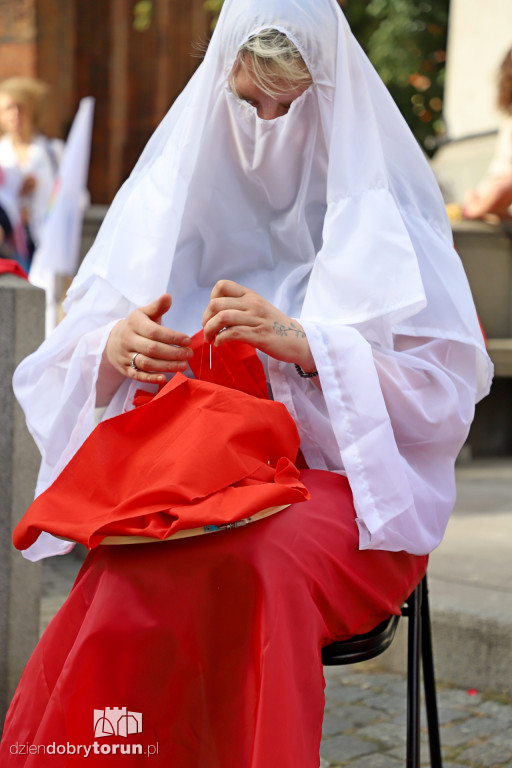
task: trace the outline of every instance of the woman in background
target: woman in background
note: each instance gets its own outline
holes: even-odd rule
[[[485,176],[476,189],[468,190],[465,196],[463,208],[463,214],[465,218],[474,219],[485,219],[492,222],[511,219],[512,193],[512,47],[506,54],[500,66],[499,71],[497,102],[498,107],[502,113],[502,118],[499,128],[493,158]]]
[[[9,168],[3,169],[0,164],[0,257],[4,258],[23,257],[26,253],[26,241],[21,219],[20,198],[23,182],[23,176],[18,168]]]
[[[41,230],[58,170],[64,144],[60,139],[50,139],[42,133],[42,124],[48,103],[49,87],[43,82],[34,78],[18,76],[6,79],[0,83],[0,165],[6,169],[18,169],[24,177],[20,192],[20,205],[26,228],[29,257],[26,266],[30,266],[30,261],[35,249],[40,241]]]

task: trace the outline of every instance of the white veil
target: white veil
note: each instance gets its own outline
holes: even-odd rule
[[[44,490],[94,427],[94,392],[103,349],[113,324],[135,307],[146,305],[168,289],[174,302],[164,321],[170,328],[191,334],[197,331],[212,288],[219,278],[229,278],[255,290],[304,325],[320,375],[322,392],[297,377],[293,366],[268,360],[273,396],[286,404],[299,427],[302,448],[311,467],[344,470],[351,481],[362,546],[428,552],[438,544],[455,500],[453,463],[470,425],[475,403],[489,391],[492,371],[465,274],[455,250],[441,194],[425,158],[383,84],[352,35],[336,0],[226,0],[202,64],[159,126],[111,206],[95,242],[69,290],[65,305],[67,316],[37,352],[22,363],[15,374],[15,389],[43,458],[38,491]],[[253,32],[273,27],[287,34],[302,52],[314,83],[291,107],[289,113],[272,121],[261,120],[252,106],[235,98],[226,83],[239,47]],[[396,337],[412,337],[424,351],[408,355],[393,348]],[[127,379],[117,393],[108,414],[121,411],[131,390]],[[422,343],[424,339],[448,342],[442,350]]]
[[[362,325],[364,335],[372,334],[367,323],[378,320],[381,337],[384,317],[389,332],[401,321],[403,332],[454,339],[474,345],[482,354],[480,397],[488,390],[489,378],[485,349],[465,275],[452,243],[451,232],[438,186],[420,149],[377,74],[352,35],[335,0],[226,0],[203,63],[152,137],[130,177],[114,201],[96,241],[69,292],[68,303],[83,293],[92,274],[101,276],[137,305],[146,304],[167,287],[184,301],[175,306],[177,329],[191,332],[199,327],[199,313],[188,323],[184,316],[194,314],[189,301],[194,296],[201,307],[216,278],[229,276],[243,284],[247,271],[266,298],[276,299],[273,285],[288,279],[295,307],[287,304],[285,286],[277,298],[282,309],[305,318]],[[231,95],[225,83],[240,44],[251,34],[267,26],[283,30],[298,46],[312,74],[314,86],[285,117],[267,124]],[[264,133],[271,133],[273,154],[265,147],[262,169],[233,157],[237,147],[246,156],[252,139],[261,148]],[[279,212],[272,221],[255,215],[259,191],[263,199],[270,188]],[[295,137],[295,153],[290,158],[290,135],[300,129],[294,113],[307,111],[308,135]],[[173,290],[172,269],[182,284],[188,284],[188,296]],[[308,284],[302,307],[297,305],[297,283]],[[245,134],[232,113],[248,113]],[[297,189],[294,199],[285,199],[290,178]],[[280,269],[265,283],[265,275],[278,264]],[[248,174],[257,174],[253,186],[248,189]],[[199,259],[201,279],[196,278]]]

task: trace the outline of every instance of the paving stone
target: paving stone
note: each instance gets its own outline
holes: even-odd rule
[[[393,723],[384,722],[364,727],[358,731],[358,736],[378,742],[382,747],[391,748],[406,741],[406,734],[404,730],[396,727]]]
[[[460,709],[442,708],[438,710],[438,718],[441,729],[453,723],[467,718],[467,713]],[[406,727],[407,718],[406,703],[404,699],[403,707],[401,712],[393,715],[392,720],[395,724]],[[425,708],[421,707],[420,718],[421,729],[426,732],[427,724],[427,717]]]
[[[362,688],[371,688],[375,687],[373,683],[373,678],[377,679],[377,672],[371,672],[371,664],[366,664],[359,665],[357,664],[345,666],[330,666],[324,667],[324,675],[326,680],[334,680],[337,684],[350,685],[356,685]],[[385,675],[388,677],[392,677],[392,675]]]
[[[474,739],[467,730],[463,730],[461,724],[455,724],[442,730],[441,735],[441,745],[448,747],[458,747],[463,745],[467,745]]]
[[[473,746],[457,755],[457,759],[461,761],[463,765],[467,764],[476,768],[493,768],[497,765],[502,765],[510,768],[512,761],[512,752],[509,746],[486,743]]]
[[[394,681],[386,685],[386,692],[399,696],[404,698],[405,701],[407,688],[405,677],[401,675],[395,675]]]
[[[361,684],[367,684],[373,689],[378,689],[385,691],[395,683],[396,683],[396,675],[387,673],[385,674],[373,674],[361,675],[361,678],[365,681]]]
[[[506,725],[512,723],[512,708],[511,704],[506,705],[492,701],[484,701],[479,705],[478,710],[483,714],[493,718],[497,721]]]
[[[406,705],[406,701],[404,696],[399,696],[383,692],[375,691],[373,696],[370,696],[365,699],[365,703],[369,706],[373,707],[378,710],[383,710],[391,715],[403,712]]]
[[[385,754],[402,761],[402,766],[405,766],[406,754],[406,744],[404,743],[391,749],[385,750]],[[430,766],[429,751],[428,744],[421,742],[420,745],[420,764]],[[443,768],[445,768],[445,764],[443,760]]]
[[[341,684],[337,686],[332,686],[325,692],[326,705],[327,707],[337,706],[340,704],[351,704],[357,702],[363,702],[374,696],[375,692],[370,689],[364,689],[354,686]]]
[[[325,738],[322,742],[320,752],[323,757],[331,761],[344,762],[353,758],[371,754],[379,751],[379,746],[371,742],[362,740],[355,735],[348,734]]]
[[[367,706],[355,705],[344,705],[334,709],[327,711],[324,717],[323,732],[326,735],[332,735],[360,728],[371,723],[378,722],[384,722],[386,719],[385,714]]]
[[[453,708],[446,706],[444,706],[438,709],[438,714],[439,722],[441,726],[447,726],[457,721],[464,719],[467,715],[467,713],[459,708]],[[421,721],[426,723],[426,712],[421,714],[424,719]]]
[[[501,733],[491,735],[487,743],[491,745],[502,746],[509,750],[511,757],[511,766],[512,764],[512,732],[508,729]]]
[[[444,759],[443,762],[443,768],[461,768],[461,764],[460,763],[446,762]],[[427,763],[427,765],[430,765],[430,763]]]
[[[403,763],[399,760],[386,754],[377,754],[367,757],[359,758],[352,764],[358,768],[402,768]]]
[[[487,717],[472,717],[460,724],[460,731],[467,734],[471,737],[487,736],[499,730],[502,728],[502,724],[491,718]]]
[[[438,706],[458,707],[465,708],[472,708],[477,710],[482,700],[481,694],[470,695],[467,691],[459,689],[449,689],[437,692]]]
[[[330,712],[325,712],[322,727],[322,737],[324,738],[339,734],[348,729],[344,718],[335,711],[334,713]]]

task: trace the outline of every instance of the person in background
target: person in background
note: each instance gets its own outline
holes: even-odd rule
[[[484,219],[491,222],[512,219],[512,57],[512,47],[504,57],[499,69],[497,104],[503,115],[499,129],[493,157],[486,174],[477,187],[466,192],[462,212],[464,218],[471,219]]]
[[[39,244],[42,226],[49,203],[64,145],[60,139],[50,139],[42,133],[42,121],[47,107],[49,90],[48,85],[37,79],[19,76],[6,79],[0,83],[0,166],[7,172],[13,173],[16,168],[21,172],[23,179],[20,188],[20,197],[19,202],[26,229],[28,256],[28,267],[35,249]]]
[[[0,165],[0,258],[15,259],[25,268],[28,264],[27,258],[28,254],[25,235],[21,217],[20,198],[23,188],[23,177],[21,171],[15,167],[3,169]]]

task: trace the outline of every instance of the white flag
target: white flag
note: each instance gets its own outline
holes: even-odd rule
[[[57,296],[58,276],[74,276],[77,270],[79,256],[83,214],[83,202],[87,186],[94,108],[94,98],[88,97],[81,100],[67,139],[52,193],[45,221],[41,233],[40,243],[34,254],[29,274],[30,282],[46,290],[47,298],[47,313],[46,318],[47,334],[55,327],[57,320],[57,305],[60,297]]]

